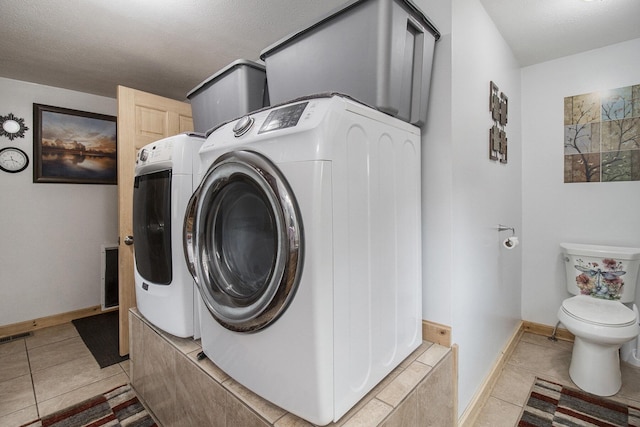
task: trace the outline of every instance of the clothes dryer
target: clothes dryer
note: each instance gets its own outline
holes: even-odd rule
[[[133,197],[133,229],[134,233],[135,287],[137,306],[141,314],[157,327],[171,334],[181,337],[199,336],[199,321],[196,308],[197,290],[194,294],[194,283],[185,263],[182,247],[182,227],[186,207],[194,188],[193,162],[205,138],[202,134],[186,133],[150,143],[137,152]]]
[[[232,378],[269,401],[319,426],[340,418],[421,343],[421,276],[420,129],[340,95],[310,97],[253,113],[216,129],[210,134],[199,152],[201,182],[190,200],[185,220],[184,245],[189,267],[202,294],[201,332],[203,352]]]

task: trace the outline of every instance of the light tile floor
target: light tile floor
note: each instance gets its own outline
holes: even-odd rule
[[[0,427],[16,427],[129,382],[129,361],[114,365],[101,369],[85,345],[72,323],[62,325],[35,331],[32,336],[15,340],[0,344]]]
[[[129,382],[129,360],[100,370],[72,323],[34,331],[32,336],[0,344],[0,427],[15,427]],[[542,336],[524,333],[502,372],[488,400],[473,427],[490,427],[515,426],[530,389],[536,376],[575,387],[568,374],[572,343],[564,341],[553,342]],[[614,398],[640,408],[640,369],[622,363],[623,388]]]
[[[534,381],[537,376],[569,386],[577,388],[570,378],[569,373],[569,366],[571,358],[572,342],[562,341],[550,341],[546,337],[525,332],[519,341],[513,353],[507,362],[489,398],[475,423],[473,427],[512,427],[516,424]],[[623,384],[621,390],[611,398],[636,407],[640,407],[640,369],[622,362],[622,370]]]

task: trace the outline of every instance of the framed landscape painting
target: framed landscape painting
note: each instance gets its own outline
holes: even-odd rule
[[[34,141],[33,148],[34,167],[33,182],[40,183],[117,184],[117,136],[116,117],[69,109],[38,104],[33,104]]]

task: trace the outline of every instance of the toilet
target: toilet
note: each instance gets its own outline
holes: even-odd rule
[[[569,374],[574,383],[584,391],[601,396],[610,396],[616,394],[622,387],[619,351],[621,346],[637,337],[640,333],[639,319],[634,304],[640,265],[640,248],[632,248],[579,244],[561,243],[566,273],[566,283],[569,293],[575,295],[563,301],[558,313],[559,320],[575,337]]]

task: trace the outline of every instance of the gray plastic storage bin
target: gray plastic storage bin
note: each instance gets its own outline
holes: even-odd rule
[[[188,93],[187,97],[191,102],[194,127],[195,132],[204,133],[210,129],[224,122],[241,116],[253,111],[269,105],[269,97],[267,91],[265,66],[248,60],[237,60],[208,78]]]
[[[262,51],[260,57],[266,63],[270,101],[275,104],[302,96],[323,92],[341,92],[403,120],[420,126],[425,122],[435,41],[440,37],[439,32],[417,7],[408,0],[359,0],[351,2],[328,15],[310,27],[292,34]]]

